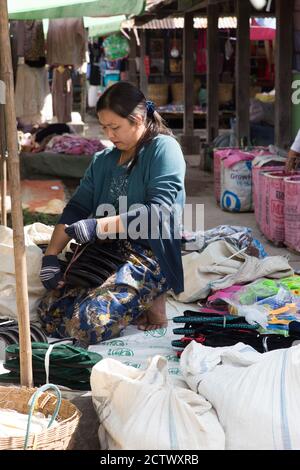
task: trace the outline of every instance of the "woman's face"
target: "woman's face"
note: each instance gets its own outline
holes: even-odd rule
[[[121,117],[112,111],[106,109],[99,112],[98,116],[100,124],[108,139],[119,149],[123,151],[129,150],[135,147],[138,141],[145,131],[145,127],[142,116],[137,116],[137,121],[133,123],[127,119]]]

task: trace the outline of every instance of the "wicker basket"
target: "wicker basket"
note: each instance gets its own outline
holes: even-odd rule
[[[183,83],[173,83],[171,84],[172,102],[174,104],[183,104],[184,100],[183,93]]]
[[[148,99],[154,102],[156,106],[163,106],[167,104],[168,100],[168,84],[148,84]]]
[[[169,64],[170,72],[175,73],[180,73],[182,70],[182,61],[183,60],[179,59],[170,58],[169,60]]]
[[[27,445],[27,450],[64,450],[72,448],[72,437],[78,425],[81,414],[77,407],[67,400],[63,399],[62,400],[57,418],[58,424],[40,433],[36,434],[30,433]],[[0,386],[0,408],[5,409],[11,409],[21,413],[28,414],[28,402],[37,389],[32,388],[8,386]],[[36,407],[37,411],[41,412],[46,416],[53,414],[56,406],[57,397],[50,392],[43,392],[38,399]],[[0,450],[23,450],[25,441],[24,437],[2,437],[0,440]]]
[[[233,96],[233,84],[229,83],[219,83],[218,88],[219,103],[222,104],[224,104],[232,100]]]

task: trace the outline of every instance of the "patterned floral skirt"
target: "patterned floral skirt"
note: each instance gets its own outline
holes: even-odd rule
[[[77,344],[84,347],[118,336],[123,329],[138,318],[151,304],[154,299],[169,289],[166,279],[161,271],[158,261],[151,250],[147,249],[136,243],[126,240],[113,240],[106,248],[110,247],[114,254],[119,251],[120,255],[125,256],[126,262],[100,286],[91,288],[67,287],[49,291],[42,300],[39,306],[38,311],[42,324],[48,336],[60,338],[67,337],[73,337],[77,339]]]

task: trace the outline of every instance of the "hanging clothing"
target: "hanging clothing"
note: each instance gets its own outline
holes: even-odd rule
[[[100,85],[101,81],[100,68],[100,59],[102,51],[102,47],[100,47],[99,43],[95,42],[90,42],[88,46],[89,54],[90,65],[89,70],[89,74],[88,79],[90,83],[90,85],[96,86]]]
[[[86,35],[82,18],[64,18],[62,19],[54,19],[49,21],[49,25],[47,37],[47,62],[51,65],[66,65],[81,66],[85,62],[86,40]]]
[[[73,71],[68,67],[61,67],[54,68],[53,74],[52,89],[53,109],[53,113],[57,118],[58,122],[62,123],[71,122],[72,120],[71,114],[72,110],[73,96],[73,87],[71,75]]]
[[[19,20],[15,21],[10,21],[10,34],[12,38],[12,42],[16,45],[16,52],[18,57],[24,57],[25,61],[40,61],[43,57],[45,60],[45,40],[42,21],[38,20],[28,20],[24,21]]]
[[[14,20],[10,22],[10,37],[12,56],[12,61],[15,87],[16,86],[18,63],[19,58],[22,57],[26,64],[32,67],[44,67],[46,62],[45,53],[45,40],[42,21],[33,20],[20,21],[22,20]]]
[[[107,60],[103,55],[100,61],[100,67],[102,79],[102,85],[104,86],[108,86],[111,84],[120,80],[121,69],[122,59],[120,59],[112,61]]]
[[[203,30],[199,29],[198,36],[197,58],[196,61],[196,72],[201,73],[206,73],[207,69],[207,35],[206,30]]]
[[[52,118],[52,102],[46,67],[40,68],[30,67],[25,64],[18,64],[17,73],[15,95],[16,116],[23,125],[33,125],[42,123]]]

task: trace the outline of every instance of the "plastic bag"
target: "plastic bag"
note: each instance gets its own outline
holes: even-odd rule
[[[130,49],[129,42],[126,37],[119,33],[117,34],[113,34],[107,37],[103,42],[103,46],[105,54],[105,58],[112,61],[124,58],[128,56]]]

